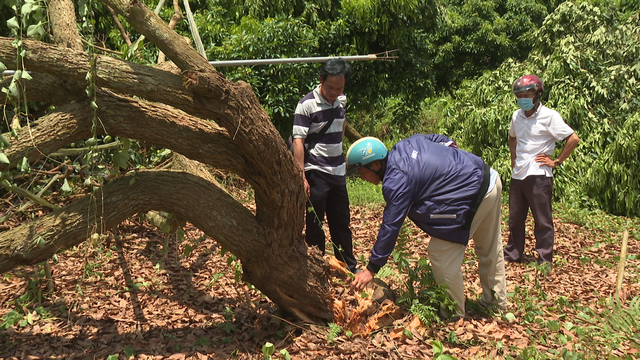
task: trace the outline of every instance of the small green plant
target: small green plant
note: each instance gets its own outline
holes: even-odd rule
[[[5,330],[11,327],[15,326],[19,326],[23,327],[27,325],[28,323],[24,316],[15,310],[11,310],[2,317],[2,321],[0,324],[0,329]]]
[[[235,313],[227,306],[224,311],[223,314],[225,321],[220,323],[216,326],[223,329],[227,334],[229,334],[234,331],[236,331],[236,326],[232,324],[235,318]]]
[[[275,351],[275,345],[269,342],[266,342],[263,346],[262,348],[263,360],[272,360],[272,356]],[[290,355],[286,349],[283,349],[279,351],[280,354],[284,360],[290,360],[291,356]]]
[[[334,339],[342,333],[342,327],[339,325],[335,323],[329,323],[328,326],[329,326],[329,330],[327,336],[327,340],[330,344]]]
[[[446,354],[444,354],[444,348],[443,344],[439,341],[436,340],[431,342],[432,347],[433,351],[434,354],[433,359],[444,360],[457,360],[457,358],[453,356]]]
[[[123,351],[127,359],[135,356],[136,354],[135,350],[132,346],[128,345],[126,345]]]
[[[609,298],[604,311],[599,314],[597,314],[585,307],[585,312],[579,313],[577,317],[590,325],[585,328],[584,335],[589,339],[589,343],[596,347],[604,346],[614,350],[616,345],[624,341],[629,341],[637,346],[640,346],[640,318],[640,296],[636,296],[629,302],[628,306],[624,306],[618,301]]]
[[[275,347],[274,344],[270,342],[266,342],[263,346],[262,348],[263,360],[271,360],[272,358],[271,354],[272,355],[275,351]]]
[[[455,304],[448,295],[446,285],[441,285],[437,284],[433,276],[432,270],[426,258],[420,258],[418,264],[413,268],[408,268],[408,277],[405,283],[406,289],[405,293],[400,296],[399,301],[401,303],[411,304],[410,310],[413,314],[417,315],[424,324],[428,325],[434,322],[441,322],[439,313],[444,315],[449,314],[455,314],[456,310]]]

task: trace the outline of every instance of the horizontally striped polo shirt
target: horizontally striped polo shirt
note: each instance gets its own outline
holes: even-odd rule
[[[321,96],[319,85],[299,101],[295,111],[293,129],[292,134],[294,138],[307,138],[310,134],[318,133],[333,115],[334,120],[330,127],[312,149],[306,149],[305,153],[305,171],[312,170],[317,170],[333,175],[344,176],[346,172],[345,158],[343,152],[343,127],[346,111],[346,96],[342,94],[331,104]],[[305,140],[305,148],[307,145]]]

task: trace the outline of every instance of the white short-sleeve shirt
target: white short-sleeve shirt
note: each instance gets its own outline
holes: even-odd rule
[[[526,117],[524,111],[520,109],[514,112],[512,118],[509,131],[509,136],[516,138],[516,156],[515,165],[512,171],[512,179],[521,180],[531,175],[544,175],[548,177],[553,177],[551,167],[544,165],[540,165],[535,161],[535,157],[539,154],[545,154],[552,157],[555,147],[555,143],[565,139],[575,132],[574,130],[566,124],[558,112],[540,104],[537,111],[531,117]]]

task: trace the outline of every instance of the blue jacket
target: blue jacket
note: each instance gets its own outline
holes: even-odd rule
[[[463,228],[468,213],[482,184],[486,164],[477,156],[456,148],[454,143],[449,147],[451,140],[445,136],[434,134],[424,135],[418,134],[398,142],[388,154],[385,171],[382,181],[382,192],[386,202],[382,224],[375,244],[371,253],[368,269],[375,273],[386,263],[395,246],[397,237],[407,215],[416,225],[430,235],[444,240],[466,245],[470,237],[469,229]]]

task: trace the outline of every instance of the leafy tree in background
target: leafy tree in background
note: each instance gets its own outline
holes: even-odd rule
[[[242,17],[240,24],[227,29],[227,35],[218,46],[210,46],[207,51],[210,59],[221,60],[299,57],[313,56],[319,43],[311,28],[298,19],[284,17],[268,18],[264,20],[258,20],[250,16]],[[313,64],[305,63],[301,64],[280,64],[256,66],[228,67],[217,68],[230,79],[236,81],[242,80],[251,84],[259,98],[261,103],[278,129],[283,134],[288,134],[291,130],[293,112],[301,93],[314,86],[317,81],[317,67]],[[213,27],[218,27],[218,24],[210,23],[206,29]]]
[[[512,82],[525,73],[537,73],[545,83],[544,102],[561,113],[568,124],[576,130],[581,139],[580,145],[567,162],[556,171],[555,197],[585,205],[599,205],[613,214],[640,216],[640,158],[638,141],[640,124],[640,107],[638,83],[640,79],[640,25],[638,16],[628,16],[610,5],[592,5],[586,2],[580,3],[566,2],[547,17],[535,34],[536,44],[526,61],[508,60],[496,71],[488,72],[478,79],[463,82],[455,100],[444,100],[444,118],[439,124],[439,130],[450,135],[469,151],[480,155],[500,172],[502,179],[510,179],[509,150],[507,144],[509,121],[516,106],[510,90]]]
[[[502,0],[471,1],[449,0],[438,2],[431,0],[403,0],[399,1],[359,0],[284,1],[280,0],[202,0],[190,2],[209,60],[350,55],[373,53],[396,49],[399,59],[392,62],[354,62],[354,74],[347,89],[350,100],[349,117],[362,133],[383,136],[400,136],[416,128],[420,121],[418,114],[423,100],[443,91],[453,92],[464,79],[480,75],[482,71],[495,69],[506,58],[525,59],[531,46],[533,30],[541,24],[544,18],[561,1],[555,0],[506,1]],[[219,68],[229,79],[246,81],[251,84],[277,128],[285,135],[290,131],[291,119],[297,100],[317,83],[317,64],[275,65]],[[113,22],[107,8],[98,2],[91,2],[95,15],[95,43],[120,52],[127,60],[145,64],[155,63],[158,49],[147,40],[138,46],[136,56],[126,56],[132,52]],[[141,35],[123,20],[121,24],[133,42]],[[185,20],[174,28],[180,35],[191,37]],[[167,22],[174,12],[168,3],[159,13]],[[78,8],[79,18],[83,18],[87,2],[81,1]],[[145,0],[146,4],[153,8],[157,2]]]
[[[431,1],[409,0],[392,2],[380,1],[341,1],[308,2],[254,1],[242,2],[221,0],[212,2],[206,8],[201,10],[197,19],[200,28],[206,29],[203,40],[212,58],[217,60],[230,59],[329,56],[351,55],[373,53],[399,48],[400,59],[393,62],[354,62],[354,75],[348,86],[351,112],[368,108],[387,96],[398,95],[406,99],[404,109],[416,111],[421,101],[432,90],[422,56],[418,54],[424,43],[423,38],[425,31],[433,27],[436,10],[435,4]],[[263,105],[280,131],[286,134],[290,130],[293,112],[298,99],[317,84],[317,64],[287,64],[221,69],[229,78],[245,80],[253,86]],[[415,86],[406,87],[408,80]]]
[[[431,61],[430,66],[433,70],[432,74],[436,91],[445,90],[451,94],[463,80],[478,76],[485,70],[497,68],[502,62],[509,58],[524,60],[528,54],[535,39],[534,34],[550,11],[554,9],[559,1],[509,0],[488,1],[484,0],[445,0],[442,4],[443,11],[440,17],[437,31],[429,34],[427,38],[429,49],[427,56]]]

